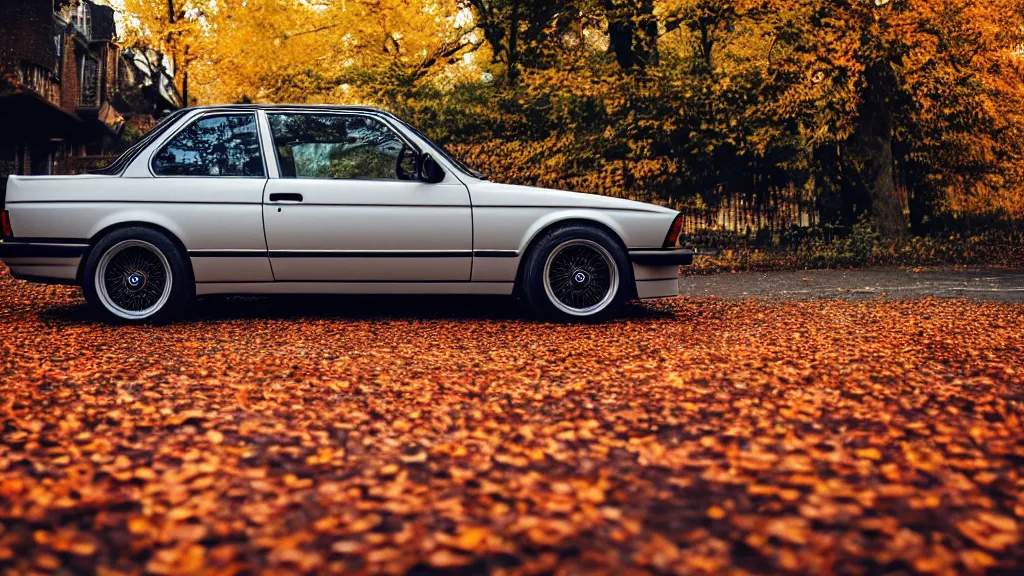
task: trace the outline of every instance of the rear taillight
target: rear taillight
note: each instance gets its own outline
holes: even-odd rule
[[[665,239],[663,246],[665,248],[675,248],[682,230],[683,216],[680,212],[675,218]]]
[[[2,238],[9,238],[14,236],[10,221],[9,211],[5,210],[0,213],[0,230],[2,230]]]

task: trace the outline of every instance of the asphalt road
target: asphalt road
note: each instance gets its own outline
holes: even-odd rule
[[[680,279],[681,294],[692,297],[765,298],[776,300],[805,300],[838,299],[852,301],[879,299],[909,299],[930,297],[945,298],[965,298],[975,301],[986,301],[1024,303],[1024,270],[977,269],[971,270],[929,269],[919,270],[882,269],[726,273],[703,276],[685,276]]]

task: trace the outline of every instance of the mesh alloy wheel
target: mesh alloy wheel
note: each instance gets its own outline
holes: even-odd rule
[[[574,239],[561,243],[553,249],[546,260],[543,273],[544,288],[550,302],[563,313],[579,317],[593,316],[605,308],[615,299],[619,284],[619,272],[611,253],[598,243],[587,239]]]
[[[138,320],[145,319],[159,312],[170,297],[173,284],[173,275],[167,258],[156,246],[143,240],[131,239],[117,243],[104,253],[97,265],[95,275],[95,288],[100,301],[112,314],[127,320]]]

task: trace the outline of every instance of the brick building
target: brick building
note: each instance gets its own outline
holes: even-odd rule
[[[77,173],[104,161],[124,148],[127,134],[149,125],[155,118],[182,106],[166,58],[153,50],[122,50],[116,43],[115,11],[97,0],[0,0],[0,201],[8,174],[60,174]]]

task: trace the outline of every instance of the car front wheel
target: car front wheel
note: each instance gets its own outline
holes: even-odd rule
[[[194,292],[189,268],[176,245],[160,232],[146,228],[129,228],[116,231],[102,238],[90,252],[83,280],[83,291],[87,301],[104,320],[121,323],[157,323],[169,321],[179,314]]]
[[[630,268],[624,252],[617,241],[610,234],[598,228],[584,225],[569,225],[549,232],[534,246],[527,258],[523,279],[523,289],[529,304],[544,317],[564,321],[583,320],[594,321],[607,319],[617,314],[626,298],[631,280]]]

